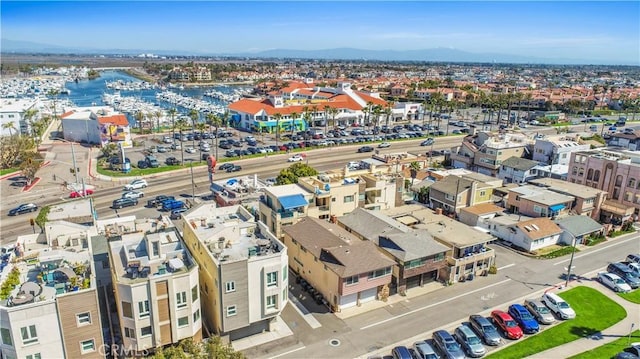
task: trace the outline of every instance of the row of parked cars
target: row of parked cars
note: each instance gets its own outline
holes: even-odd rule
[[[610,263],[604,272],[599,272],[597,276],[598,281],[616,292],[629,292],[632,290],[637,289],[640,285],[640,255],[636,254],[631,254],[627,256],[626,261]]]
[[[439,330],[434,332],[431,340],[420,341],[413,344],[412,348],[401,346],[395,347],[392,351],[393,359],[430,359],[445,358],[449,359],[478,358],[484,356],[487,352],[486,346],[497,346],[501,344],[504,338],[515,340],[522,338],[526,334],[536,334],[540,329],[540,324],[548,325],[556,322],[556,317],[563,320],[575,318],[576,314],[567,302],[556,294],[548,292],[539,299],[528,299],[522,304],[511,304],[507,311],[499,310],[493,310],[489,318],[479,315],[471,315],[468,321],[457,327],[452,334],[445,330]]]

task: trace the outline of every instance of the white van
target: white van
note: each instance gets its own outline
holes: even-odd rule
[[[564,299],[553,293],[545,293],[542,297],[542,302],[557,316],[565,320],[568,319],[572,319],[576,317],[576,313],[575,312]]]

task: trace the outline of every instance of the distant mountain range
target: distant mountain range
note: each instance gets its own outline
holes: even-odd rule
[[[162,56],[214,56],[264,58],[326,59],[331,60],[351,60],[448,62],[475,63],[508,63],[531,64],[564,64],[587,65],[626,65],[629,63],[607,63],[582,59],[547,58],[495,53],[473,53],[455,49],[439,48],[416,50],[369,50],[353,48],[339,48],[315,50],[275,49],[257,52],[221,53],[214,53],[162,50],[136,49],[113,49],[77,48],[22,41],[16,41],[4,38],[0,40],[2,53],[37,53],[86,55],[91,54],[101,54],[105,55],[114,54],[128,55],[151,54]]]

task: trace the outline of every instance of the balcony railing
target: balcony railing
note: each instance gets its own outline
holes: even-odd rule
[[[448,260],[449,265],[456,266],[460,266],[479,261],[489,258],[491,258],[495,256],[494,250],[488,248],[484,248],[484,251],[480,251],[468,254],[463,257],[457,258],[447,257],[447,262]]]

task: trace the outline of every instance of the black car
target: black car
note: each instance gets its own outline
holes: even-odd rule
[[[165,161],[166,164],[171,166],[172,165],[179,165],[181,164],[180,160],[179,160],[174,157],[167,157]]]
[[[374,148],[370,146],[363,146],[359,148],[357,152],[360,153],[370,152],[374,151]]]
[[[234,165],[233,163],[227,162],[228,163],[224,163],[220,165],[218,169],[222,171],[223,170],[227,170],[229,168],[233,167]]]
[[[26,203],[28,204],[22,204],[17,207],[10,210],[8,214],[10,216],[20,215],[21,214],[33,212],[37,210],[38,210],[38,206],[36,204],[30,203]]]
[[[242,167],[238,165],[232,165],[232,166],[226,169],[227,174],[228,173],[240,171],[242,170]]]
[[[124,207],[134,206],[138,204],[138,200],[133,198],[120,198],[115,200],[114,200],[112,204],[112,208],[116,209],[120,209]]]
[[[139,160],[137,163],[138,168],[140,169],[144,169],[149,167],[148,163],[144,160]]]
[[[175,198],[174,196],[160,195],[158,196],[157,196],[153,199],[148,200],[147,205],[147,207],[151,207],[149,208],[155,207],[162,204],[163,201],[171,199],[172,200],[176,199]]]

